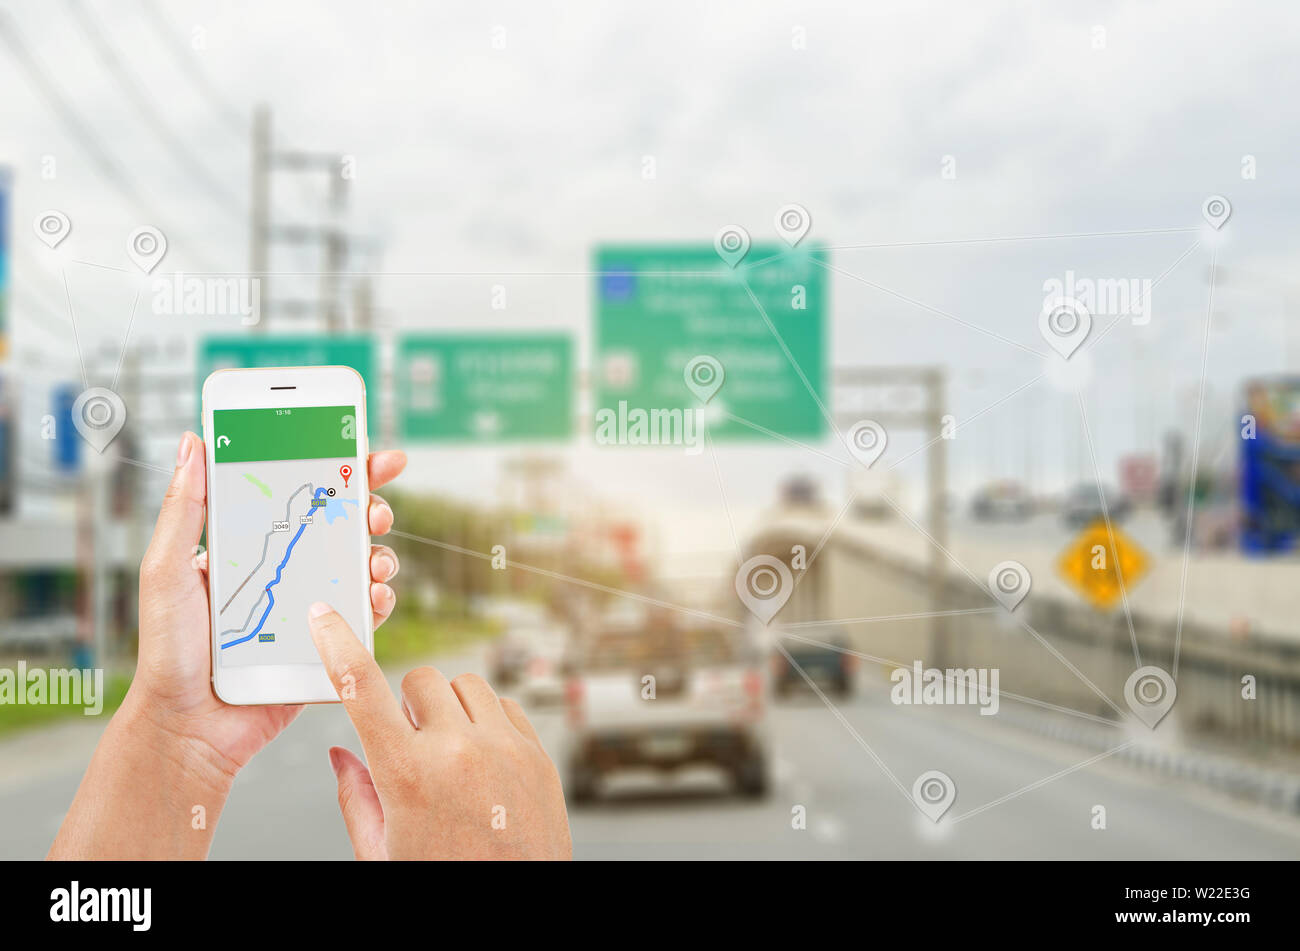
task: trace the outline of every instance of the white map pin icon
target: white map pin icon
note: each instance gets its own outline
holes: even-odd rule
[[[1150,728],[1154,729],[1170,710],[1176,698],[1176,685],[1171,675],[1161,668],[1151,665],[1136,669],[1127,680],[1124,690],[1126,701],[1135,715]]]
[[[735,588],[740,599],[755,617],[764,625],[768,624],[789,598],[793,589],[793,577],[788,567],[778,558],[768,555],[758,555],[748,560],[740,567],[735,580]]]
[[[127,252],[132,261],[146,274],[151,273],[166,253],[167,243],[165,236],[159,229],[149,226],[143,226],[132,232],[127,241]]]
[[[1040,314],[1039,323],[1040,332],[1049,345],[1064,359],[1068,359],[1082,344],[1090,332],[1092,321],[1088,310],[1075,299],[1066,296],[1047,300]]]
[[[71,229],[70,219],[64,214],[56,210],[49,210],[38,215],[34,222],[34,230],[37,235],[49,248],[54,249],[67,237]]]
[[[1008,560],[995,565],[989,574],[988,581],[990,591],[999,602],[1009,611],[1013,611],[1022,602],[1029,592],[1032,581],[1028,568],[1016,561]]]
[[[715,249],[724,262],[730,267],[734,269],[746,255],[750,247],[750,237],[746,230],[737,225],[726,225],[717,232],[714,241]]]
[[[684,374],[686,385],[696,397],[706,404],[717,394],[725,379],[725,371],[720,361],[709,355],[698,355],[690,360],[686,366]]]
[[[846,445],[852,455],[868,468],[878,460],[885,450],[888,438],[884,427],[876,421],[867,419],[855,423],[845,436]]]
[[[1214,195],[1205,200],[1202,207],[1202,215],[1212,227],[1218,230],[1226,223],[1232,212],[1230,202],[1224,196]]]
[[[937,770],[930,770],[918,777],[913,786],[912,791],[913,800],[923,813],[934,822],[938,822],[955,801],[956,793],[955,783],[947,774]]]
[[[792,247],[798,244],[811,228],[811,218],[807,210],[802,205],[792,203],[784,206],[777,211],[775,218],[776,229],[782,238]]]
[[[114,392],[104,387],[91,387],[82,392],[74,401],[71,412],[73,424],[81,436],[101,455],[122,428],[126,420],[126,408],[120,397]]]

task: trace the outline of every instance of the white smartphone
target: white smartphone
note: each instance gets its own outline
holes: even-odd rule
[[[237,705],[333,702],[339,700],[318,657],[308,626],[308,606],[317,601],[327,602],[340,613],[369,650],[374,651],[369,586],[369,557],[366,396],[363,378],[348,366],[216,370],[202,388],[202,419],[206,449],[208,574],[212,635],[212,682],[218,698]]]

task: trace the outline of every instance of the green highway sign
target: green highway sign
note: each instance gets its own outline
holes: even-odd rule
[[[405,335],[399,341],[396,354],[395,383],[399,433],[404,440],[479,442],[567,439],[573,432],[574,404],[573,347],[569,336],[555,333],[448,333]]]
[[[593,397],[597,442],[610,441],[608,434],[632,433],[628,441],[637,442],[636,419],[703,406],[709,434],[716,438],[767,438],[754,428],[735,421],[731,415],[786,437],[816,438],[825,434],[826,421],[809,386],[825,404],[828,386],[826,321],[829,287],[826,270],[815,262],[828,260],[825,249],[754,244],[734,270],[725,264],[711,245],[610,245],[597,249]],[[705,354],[722,365],[723,381],[713,394],[712,377],[689,389],[684,376],[688,363]]]
[[[348,366],[360,373],[366,385],[369,434],[378,433],[380,410],[379,369],[376,348],[368,336],[255,335],[205,337],[199,348],[197,381],[200,388],[208,375],[218,369],[313,366]]]

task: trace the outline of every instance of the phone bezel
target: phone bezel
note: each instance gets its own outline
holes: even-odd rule
[[[359,479],[362,517],[357,520],[358,570],[366,581],[362,586],[363,603],[359,612],[364,629],[355,633],[373,654],[373,627],[369,578],[370,537],[368,523],[369,486],[367,461],[369,452],[365,384],[356,370],[345,366],[271,368],[236,368],[216,370],[205,380],[202,390],[202,413],[208,486],[212,485],[215,466],[213,410],[354,404],[356,408],[357,453],[353,479]],[[209,563],[210,658],[213,689],[218,698],[231,705],[254,705],[340,702],[322,664],[264,665],[224,668],[219,662],[217,606],[211,575],[223,564],[214,532],[207,532]],[[208,493],[207,518],[209,523],[219,517],[219,503]]]

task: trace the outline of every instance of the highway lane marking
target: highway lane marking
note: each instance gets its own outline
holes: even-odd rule
[[[774,643],[776,647],[833,714],[867,753],[908,802],[924,816],[911,794],[870,745],[826,696],[816,683],[793,658],[779,640]]]
[[[955,817],[950,821],[954,824],[972,817],[1041,787],[1055,780],[1087,767],[1135,744],[1138,739],[1131,739],[1111,749],[1095,755],[1080,763],[1076,764],[1005,795],[984,805]]]
[[[944,731],[954,727],[964,734],[1016,754],[1028,761],[1046,758],[1069,762],[1062,747],[1079,745],[1068,741],[1047,738],[1012,720],[981,719],[979,728],[974,728],[953,708],[927,708],[943,720],[943,727],[930,727]],[[1290,815],[1284,816],[1257,806],[1243,808],[1251,804],[1195,784],[1184,784],[1175,800],[1188,808],[1212,814],[1216,818],[1279,834],[1300,840],[1300,824]],[[1167,795],[1169,786],[1155,781],[1153,777],[1118,763],[1099,761],[1098,778],[1130,787]],[[923,716],[913,716],[913,723],[923,722]]]

